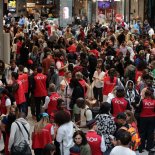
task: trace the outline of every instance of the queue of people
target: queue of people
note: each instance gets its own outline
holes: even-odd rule
[[[11,32],[11,58],[10,65],[5,68],[0,84],[0,113],[1,117],[0,130],[0,139],[6,146],[0,151],[6,155],[31,155],[33,150],[35,155],[118,155],[135,155],[146,150],[150,153],[154,152],[155,110],[155,54],[154,50],[155,40],[155,35],[150,35],[146,32],[145,38],[140,34],[131,31],[118,23],[116,31],[110,25],[106,27],[98,23],[82,27],[81,24],[75,34],[70,24],[64,30],[46,20],[41,18],[37,20],[28,20],[22,16],[21,18],[23,23],[10,23],[10,27],[4,27],[4,31]],[[31,114],[34,127],[32,128],[28,119]]]

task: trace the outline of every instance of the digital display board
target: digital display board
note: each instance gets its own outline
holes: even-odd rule
[[[16,0],[8,0],[8,11],[11,12],[16,12]]]

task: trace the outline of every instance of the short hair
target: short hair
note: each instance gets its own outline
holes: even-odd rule
[[[83,76],[81,72],[77,72],[75,75],[76,79],[79,80],[83,78]]]
[[[37,69],[38,74],[39,73],[42,73],[42,67],[40,65]]]
[[[58,98],[57,101],[57,107],[60,107],[62,104],[63,102],[64,104],[64,100],[62,98]]]
[[[12,59],[11,61],[10,59],[10,64],[15,63],[16,65],[16,60]]]
[[[21,72],[25,71],[24,70],[24,66],[23,65],[19,65],[18,70]]]
[[[109,114],[110,108],[111,110],[111,105],[107,102],[103,102],[100,107],[100,112],[99,110],[100,114]]]
[[[119,97],[124,97],[125,95],[125,91],[123,90],[117,90],[116,92],[116,96]]]
[[[46,144],[43,150],[43,154],[46,155],[51,155],[51,152],[54,152],[56,150],[56,146],[54,144],[48,143],[50,144]]]
[[[19,75],[17,74],[19,73],[13,72],[12,71],[11,76],[16,80],[17,80]]]
[[[83,132],[84,131],[79,130],[75,132],[73,136],[74,144],[75,142],[75,138],[78,134],[79,135],[82,137],[82,141],[81,145],[86,145],[88,143],[85,135]]]
[[[59,125],[60,126],[71,121],[71,117],[69,113],[65,111],[61,110],[61,111],[56,112],[54,118],[55,123]]]
[[[119,140],[120,140],[121,144],[124,145],[128,145],[131,141],[131,135],[128,131],[123,129],[119,129],[117,133],[116,139]]]
[[[49,91],[51,92],[55,92],[56,91],[56,87],[54,83],[51,83],[49,86]]]

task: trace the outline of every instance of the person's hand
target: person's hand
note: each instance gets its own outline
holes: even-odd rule
[[[115,146],[117,145],[117,141],[115,139],[111,139],[111,143]]]

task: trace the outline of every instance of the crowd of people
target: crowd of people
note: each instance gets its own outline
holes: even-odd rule
[[[5,69],[0,84],[0,114],[1,118],[0,129],[0,140],[4,145],[0,152],[6,155],[31,155],[32,149],[35,155],[134,155],[144,152],[145,149],[150,153],[154,152],[155,108],[155,36],[153,30],[145,20],[143,28],[136,24],[131,28],[121,22],[115,23],[114,27],[102,25],[97,22],[96,24],[85,24],[84,26],[78,25],[76,31],[71,24],[65,28],[61,28],[44,18],[30,19],[22,15],[17,22],[10,14],[4,20],[4,32],[10,33],[10,41],[11,47],[10,52],[11,60]],[[34,127],[31,134],[29,125],[28,115],[32,115],[34,122]]]

